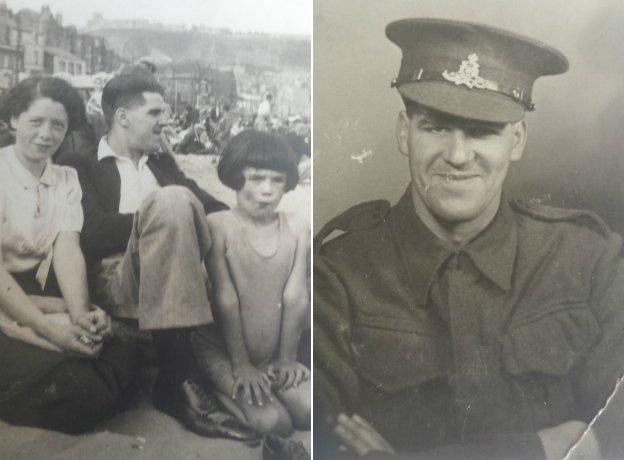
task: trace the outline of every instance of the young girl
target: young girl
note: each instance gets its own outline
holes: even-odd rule
[[[213,306],[217,323],[197,332],[193,340],[195,352],[201,367],[223,404],[241,421],[258,432],[286,436],[294,429],[310,429],[310,393],[309,370],[295,360],[302,330],[309,320],[309,296],[306,279],[309,244],[309,224],[276,210],[285,192],[292,190],[298,182],[296,158],[284,141],[275,134],[246,129],[233,137],[223,152],[218,168],[219,179],[236,192],[237,203],[234,209],[210,214],[208,220],[213,240],[207,263],[214,293]]]

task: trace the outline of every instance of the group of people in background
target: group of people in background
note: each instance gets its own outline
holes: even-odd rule
[[[287,437],[293,430],[310,428],[310,373],[299,356],[302,332],[309,327],[309,223],[277,210],[283,195],[297,186],[299,157],[286,136],[241,125],[238,133],[231,127],[227,136],[219,132],[229,114],[226,105],[216,121],[209,115],[202,121],[192,119],[192,107],[184,121],[196,144],[219,141],[218,179],[237,194],[233,209],[208,194],[182,172],[164,141],[171,117],[162,86],[146,72],[127,72],[110,79],[103,88],[100,101],[107,132],[92,145],[89,140],[97,131],[88,123],[83,100],[69,83],[55,77],[31,77],[17,84],[2,98],[0,111],[6,125],[4,146],[0,151],[0,364],[0,419],[19,425],[37,426],[72,433],[84,432],[131,405],[143,357],[131,339],[113,334],[118,324],[150,332],[159,372],[153,391],[153,405],[200,435],[250,440],[269,434]]]
[[[200,111],[189,105],[179,114],[173,117],[167,130],[167,138],[176,153],[185,154],[220,154],[228,143],[229,139],[245,129],[253,128],[259,131],[279,133],[285,137],[299,158],[311,156],[310,133],[310,125],[307,117],[297,115],[289,117],[273,117],[270,103],[272,99],[271,94],[267,94],[255,113],[250,113],[246,110],[229,101],[222,102],[211,106],[205,106]]]

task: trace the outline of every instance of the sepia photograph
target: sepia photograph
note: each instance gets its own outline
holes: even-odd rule
[[[396,0],[381,2],[315,0],[313,15],[314,144],[313,397],[315,458],[500,459],[624,458],[621,432],[624,397],[618,385],[624,370],[624,265],[621,260],[624,225],[624,158],[622,154],[624,111],[624,4],[620,1]]]
[[[309,0],[133,2],[98,0],[82,3],[66,0],[7,0],[0,3],[0,459],[224,459],[303,460],[311,458],[311,125],[311,56],[312,4]]]

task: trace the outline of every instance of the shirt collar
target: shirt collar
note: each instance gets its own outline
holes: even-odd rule
[[[97,157],[99,162],[106,158],[111,157],[116,158],[120,158],[112,149],[109,145],[107,141],[107,136],[102,136],[99,142],[98,146]]]
[[[422,305],[426,305],[430,286],[438,270],[453,252],[463,252],[470,257],[481,273],[503,290],[507,291],[511,288],[511,284],[517,247],[517,232],[512,210],[504,198],[495,217],[485,230],[460,250],[450,248],[430,231],[419,218],[414,209],[409,188],[390,212],[390,224],[397,239],[409,278]]]
[[[51,159],[47,159],[46,165],[42,174],[38,179],[29,171],[25,168],[19,160],[15,151],[14,145],[10,147],[10,154],[7,156],[11,165],[11,167],[18,181],[24,186],[29,188],[34,187],[40,184],[47,186],[50,186],[54,184],[54,175],[51,166],[52,162]]]
[[[117,160],[126,161],[132,161],[128,158],[123,156],[118,155],[110,146],[107,140],[107,136],[102,136],[99,142],[97,155],[98,161],[102,161],[103,159],[112,157]],[[150,153],[150,154],[142,156],[139,161],[139,167],[145,164],[151,155],[154,155],[154,153]]]

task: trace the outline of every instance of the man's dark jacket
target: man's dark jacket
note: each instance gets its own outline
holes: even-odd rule
[[[62,159],[60,163],[73,167],[77,170],[83,195],[82,202],[84,213],[84,223],[81,235],[81,245],[89,266],[108,256],[124,252],[130,237],[133,223],[133,214],[122,214],[118,212],[120,200],[120,176],[113,157],[108,157],[98,161],[96,151],[87,154],[75,155]],[[171,155],[164,153],[150,155],[147,164],[160,186],[178,185],[187,187],[203,203],[206,214],[228,208],[225,204],[217,200],[198,186],[196,182],[186,177],[179,168]]]

